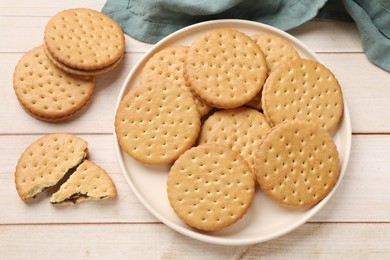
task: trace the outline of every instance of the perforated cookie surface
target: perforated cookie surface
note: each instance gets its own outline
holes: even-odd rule
[[[287,206],[298,207],[303,207],[315,204],[321,200],[332,190],[339,176],[339,160],[337,148],[329,134],[322,128],[315,124],[304,121],[292,120],[288,120],[275,126],[267,136],[263,139],[261,144],[258,149],[255,164],[257,171],[257,180],[264,192],[276,201]]]
[[[252,171],[255,175],[255,169],[254,165],[255,157],[255,151],[261,140],[270,129],[267,121],[263,115],[258,111],[254,109],[243,107],[217,111],[206,120],[202,126],[201,133],[199,139],[199,144],[209,143],[213,143],[225,146],[235,151],[239,152],[242,157],[246,160],[252,169]]]
[[[120,145],[130,156],[139,161],[151,164],[159,164],[170,163],[177,159],[180,155],[194,144],[200,131],[200,115],[197,109],[191,93],[179,87],[172,87],[171,83],[163,82],[156,83],[150,83],[142,85],[131,90],[123,99],[117,111],[115,119],[115,129]]]
[[[40,119],[48,121],[53,121],[65,119],[79,111],[88,102],[92,95],[95,85],[95,77],[83,78],[70,75],[57,68],[49,61],[43,50],[43,45],[35,48],[22,57],[15,68],[13,79],[13,84],[16,95],[21,105],[31,114]]]
[[[189,87],[186,84],[184,77],[183,70],[184,62],[187,56],[189,47],[187,46],[176,46],[172,47],[169,47],[162,50],[153,55],[147,62],[144,67],[141,74],[141,84],[151,82],[166,81],[171,83],[172,85],[180,87],[190,91]],[[202,102],[194,95],[194,99],[198,110],[202,117],[210,111],[211,107],[208,106]]]
[[[256,34],[251,37],[257,44],[261,49],[265,57],[268,69],[268,74],[275,70],[279,65],[287,61],[291,60],[300,59],[300,56],[291,43],[276,35],[272,34]],[[256,97],[247,104],[249,106],[261,110],[261,91]]]
[[[190,47],[184,68],[184,72],[187,82],[198,97],[209,105],[220,108],[232,108],[240,106],[250,101],[262,88],[267,75],[267,68],[265,59],[259,46],[248,36],[240,32],[230,29],[217,29],[208,32],[199,37]]]
[[[335,129],[342,116],[343,110],[343,98],[340,86],[337,80],[330,70],[323,65],[315,61],[302,59],[285,62],[279,66],[268,78],[262,93],[262,106],[264,113],[269,120],[271,124],[275,125],[285,120],[303,120],[316,123],[328,131]]]
[[[87,200],[98,200],[116,197],[117,196],[117,192],[114,184],[107,172],[95,163],[84,159],[84,162],[78,166],[76,170],[65,183],[63,183],[58,191],[52,195],[50,202],[55,204],[60,203],[76,203]]]
[[[265,57],[267,64],[268,69],[270,73],[276,69],[279,65],[287,61],[292,60],[301,59],[298,53],[293,46],[293,45],[284,39],[276,35],[272,34],[258,34],[251,37],[258,45],[261,49]]]
[[[15,172],[15,180],[16,188],[20,197],[24,200],[33,197],[45,189],[54,185],[72,168],[80,164],[87,155],[87,142],[80,138],[71,134],[60,133],[58,134],[49,134],[37,140],[27,147],[19,159]]]
[[[82,8],[76,8],[63,11],[57,14],[50,19],[46,26],[44,34],[44,40],[48,50],[56,60],[63,64],[72,68],[86,70],[93,70],[105,67],[117,61],[124,54],[124,35],[121,29],[117,23],[109,17],[99,12],[93,10]]]
[[[255,183],[249,166],[243,158],[237,153],[225,147],[216,145],[205,144],[192,148],[183,154],[174,164],[170,170],[167,182],[167,187],[168,197],[171,205],[176,214],[188,225],[198,229],[211,231],[224,228],[238,221],[244,215],[251,204],[254,195],[255,187]]]

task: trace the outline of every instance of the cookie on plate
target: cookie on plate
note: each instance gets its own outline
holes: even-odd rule
[[[277,67],[270,75],[264,87],[262,94],[262,107],[265,115],[271,125],[275,125],[287,120],[303,120],[318,124],[326,130],[331,131],[336,128],[341,118],[343,111],[343,98],[341,89],[339,84],[332,72],[323,65],[313,60],[300,59],[286,62]]]
[[[255,190],[255,182],[249,166],[245,160],[237,153],[223,146],[206,144],[192,148],[179,157],[179,158],[170,169],[167,181],[167,191],[170,204],[175,212],[181,220],[190,226],[198,229],[208,231],[219,230],[231,225],[238,221],[246,213],[252,202]]]
[[[277,68],[281,64],[287,61],[292,60],[300,59],[299,55],[292,44],[286,40],[276,35],[272,34],[256,34],[251,37],[258,45],[261,49],[265,56],[266,61],[269,72],[267,73],[269,74]],[[261,110],[261,91],[254,99],[247,104],[249,106]]]
[[[52,186],[56,185],[64,176],[69,170],[79,165],[87,156],[87,142],[80,138],[71,134],[61,133],[56,134],[49,134],[37,140],[27,147],[19,159],[15,171],[15,182],[18,193],[22,200],[26,200],[34,197],[39,193]]]
[[[67,119],[79,112],[88,102],[92,96],[95,85],[95,77],[83,78],[67,74],[53,65],[48,59],[45,54],[42,45],[30,51],[22,57],[16,66],[13,77],[13,84],[15,93],[21,105],[28,113],[37,118],[46,121],[58,121]]]
[[[250,101],[261,91],[267,75],[267,65],[263,54],[259,46],[248,36],[242,33],[232,29],[216,29],[208,32],[199,37],[190,47],[184,67],[184,73],[187,82],[197,96],[208,105],[220,108],[231,108],[238,107]]]
[[[255,174],[255,169],[254,165],[255,157],[255,149],[260,144],[261,140],[269,131],[270,127],[263,114],[258,111],[257,110],[245,107],[217,111],[209,117],[202,126],[201,133],[199,139],[199,144],[212,143],[225,146],[239,153],[248,163],[252,170],[253,174]]]
[[[121,147],[128,155],[141,162],[149,164],[165,164],[174,162],[182,153],[193,146],[199,134],[201,125],[200,116],[191,93],[179,87],[174,87],[168,82],[159,82],[157,83],[148,83],[132,89],[123,99],[118,107],[115,119],[115,129],[118,140]]]
[[[189,47],[187,46],[175,46],[173,47],[169,47],[162,50],[153,55],[146,63],[141,73],[141,84],[152,82],[165,81],[170,82],[172,85],[184,88],[184,89],[189,90],[189,88],[186,84],[183,73],[184,62],[187,56]],[[194,99],[198,110],[201,115],[202,116],[206,115],[210,110],[212,108],[205,104],[194,96]]]
[[[58,191],[52,195],[50,203],[55,204],[76,204],[83,201],[90,200],[100,200],[109,198],[113,198],[117,196],[117,192],[114,184],[107,172],[96,164],[85,159],[84,162],[79,165],[76,170],[65,183],[63,183]]]
[[[275,126],[263,139],[256,153],[255,165],[257,169],[257,180],[264,192],[274,200],[284,205],[294,207],[303,207],[313,205],[322,200],[333,188],[338,178],[340,165],[337,148],[330,135],[322,127],[310,122],[295,120],[287,120]]]

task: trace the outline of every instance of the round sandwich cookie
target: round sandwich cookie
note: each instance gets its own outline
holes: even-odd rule
[[[179,87],[174,87],[168,82],[161,82],[157,83],[147,83],[133,89],[125,96],[118,107],[115,119],[115,130],[121,148],[132,157],[141,162],[149,164],[166,164],[174,162],[182,153],[193,146],[199,134],[201,125],[200,116],[191,93]]]
[[[216,29],[208,32],[199,37],[190,47],[184,67],[184,74],[187,82],[197,96],[208,105],[220,108],[231,108],[238,107],[252,100],[261,90],[267,75],[267,65],[263,54],[259,46],[248,36],[235,30],[229,29]]]
[[[236,152],[222,146],[211,144],[207,144],[192,148],[184,153],[174,164],[169,171],[167,182],[167,191],[170,204],[175,212],[181,220],[190,226],[202,230],[209,231],[220,230],[233,224],[242,218],[250,206],[252,202],[255,191],[255,182],[249,166],[245,160]]]
[[[56,134],[49,134],[37,140],[27,147],[19,159],[15,171],[15,182],[18,193],[22,200],[35,197],[39,193],[52,186],[56,185],[64,176],[69,170],[79,165],[87,156],[87,142],[80,138],[71,134],[61,133]]]
[[[13,77],[13,84],[15,93],[22,107],[31,115],[41,120],[48,121],[58,121],[67,119],[81,110],[88,102],[92,96],[95,85],[95,77],[84,78],[71,75],[66,73],[59,69],[50,62],[45,54],[42,45],[30,51],[22,57],[16,66]]]
[[[245,107],[217,111],[209,117],[202,126],[198,144],[203,144],[205,143],[212,144],[212,143],[225,146],[239,153],[248,163],[252,170],[253,174],[255,174],[255,169],[254,165],[255,157],[255,149],[260,143],[262,138],[270,131],[270,127],[263,114],[258,111],[257,110]]]
[[[189,47],[187,46],[175,46],[173,47],[169,47],[162,50],[153,55],[147,62],[144,67],[141,74],[141,84],[152,82],[166,81],[171,83],[172,85],[184,88],[191,91],[189,87],[187,86],[184,78],[183,71],[184,62],[187,56]],[[210,110],[212,108],[205,104],[194,96],[194,99],[198,110],[201,115],[202,116],[206,115]]]
[[[295,120],[288,120],[275,126],[263,139],[256,153],[255,165],[257,169],[257,180],[262,190],[269,196],[276,201],[284,205],[294,207],[302,207],[314,205],[323,199],[333,188],[338,178],[340,165],[337,148],[330,135],[322,127],[310,122]]]
[[[113,182],[107,172],[95,163],[87,160],[84,160],[66,182],[62,184],[59,190],[53,194],[50,200],[50,203],[55,204],[76,204],[83,201],[92,200],[100,200],[117,197],[117,191]]]
[[[275,125],[287,120],[303,120],[316,123],[326,130],[331,131],[336,128],[341,118],[343,111],[343,98],[341,89],[337,80],[330,70],[323,65],[315,61],[303,59],[286,62],[277,67],[270,75],[264,87],[262,94],[262,106],[264,113],[271,125]]]
[[[292,60],[301,59],[298,53],[295,49],[293,45],[286,40],[276,35],[272,34],[256,34],[251,37],[257,44],[261,49],[265,57],[267,65],[269,71],[268,74],[275,70],[279,65],[287,61]],[[261,104],[261,91],[254,99],[247,104],[249,106],[257,109],[262,111]]]
[[[52,55],[47,49],[44,42],[44,45],[43,43],[45,53],[47,57],[56,67],[65,72],[69,74],[87,77],[95,76],[109,71],[113,69],[121,62],[124,57],[124,55],[121,56],[118,60],[111,64],[105,67],[99,69],[89,70],[85,70],[72,68],[61,63],[55,59]]]
[[[50,19],[45,28],[44,37],[44,42],[47,50],[54,59],[67,67],[82,70],[95,70],[103,68],[113,64],[123,56],[125,45],[125,40],[123,31],[117,23],[109,17],[104,14],[97,11],[83,8],[76,8],[63,11],[57,14]]]

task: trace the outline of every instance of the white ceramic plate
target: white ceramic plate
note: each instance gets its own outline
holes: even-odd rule
[[[182,222],[175,214],[169,204],[166,191],[166,182],[169,166],[163,167],[148,166],[139,163],[128,156],[120,147],[114,130],[115,149],[121,169],[127,181],[134,193],[144,206],[157,218],[171,228],[183,234],[196,239],[211,243],[227,245],[241,245],[252,244],[269,240],[290,232],[304,223],[321,209],[329,200],[336,190],[344,176],[350,153],[351,137],[351,128],[350,117],[346,102],[344,102],[344,113],[340,126],[333,136],[339,150],[341,165],[341,172],[335,187],[328,196],[315,206],[303,209],[293,209],[279,205],[267,197],[258,188],[251,207],[242,219],[228,228],[215,232],[202,232],[191,228]],[[217,20],[197,24],[178,31],[166,37],[149,50],[130,72],[122,88],[117,102],[117,106],[129,89],[137,86],[140,73],[146,61],[155,53],[169,46],[182,45],[190,45],[199,36],[209,30],[217,28],[233,28],[249,35],[261,33],[273,33],[291,42],[302,57],[322,62],[317,55],[311,51],[302,43],[292,36],[273,27],[255,22],[240,20]]]

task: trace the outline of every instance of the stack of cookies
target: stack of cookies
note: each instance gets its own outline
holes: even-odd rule
[[[67,119],[77,113],[87,104],[91,97],[95,86],[95,76],[115,68],[120,62],[124,55],[124,35],[118,24],[108,16],[94,10],[78,8],[62,11],[50,19],[45,29],[43,45],[35,48],[22,57],[15,68],[13,82],[15,93],[22,107],[32,116],[45,121],[58,121]]]
[[[118,108],[115,120],[115,129],[121,148],[139,162],[150,164],[173,164],[167,177],[167,188],[168,198],[175,213],[189,226],[206,231],[220,230],[234,223],[243,217],[253,202],[256,181],[263,192],[280,204],[292,207],[308,207],[316,204],[328,194],[336,183],[339,173],[339,160],[337,148],[329,133],[337,128],[343,112],[343,100],[340,86],[332,73],[324,66],[316,61],[301,59],[298,53],[289,42],[275,35],[269,34],[255,35],[251,37],[232,29],[215,29],[202,35],[190,46],[174,46],[159,51],[145,63],[141,76],[140,86],[129,91]]]

